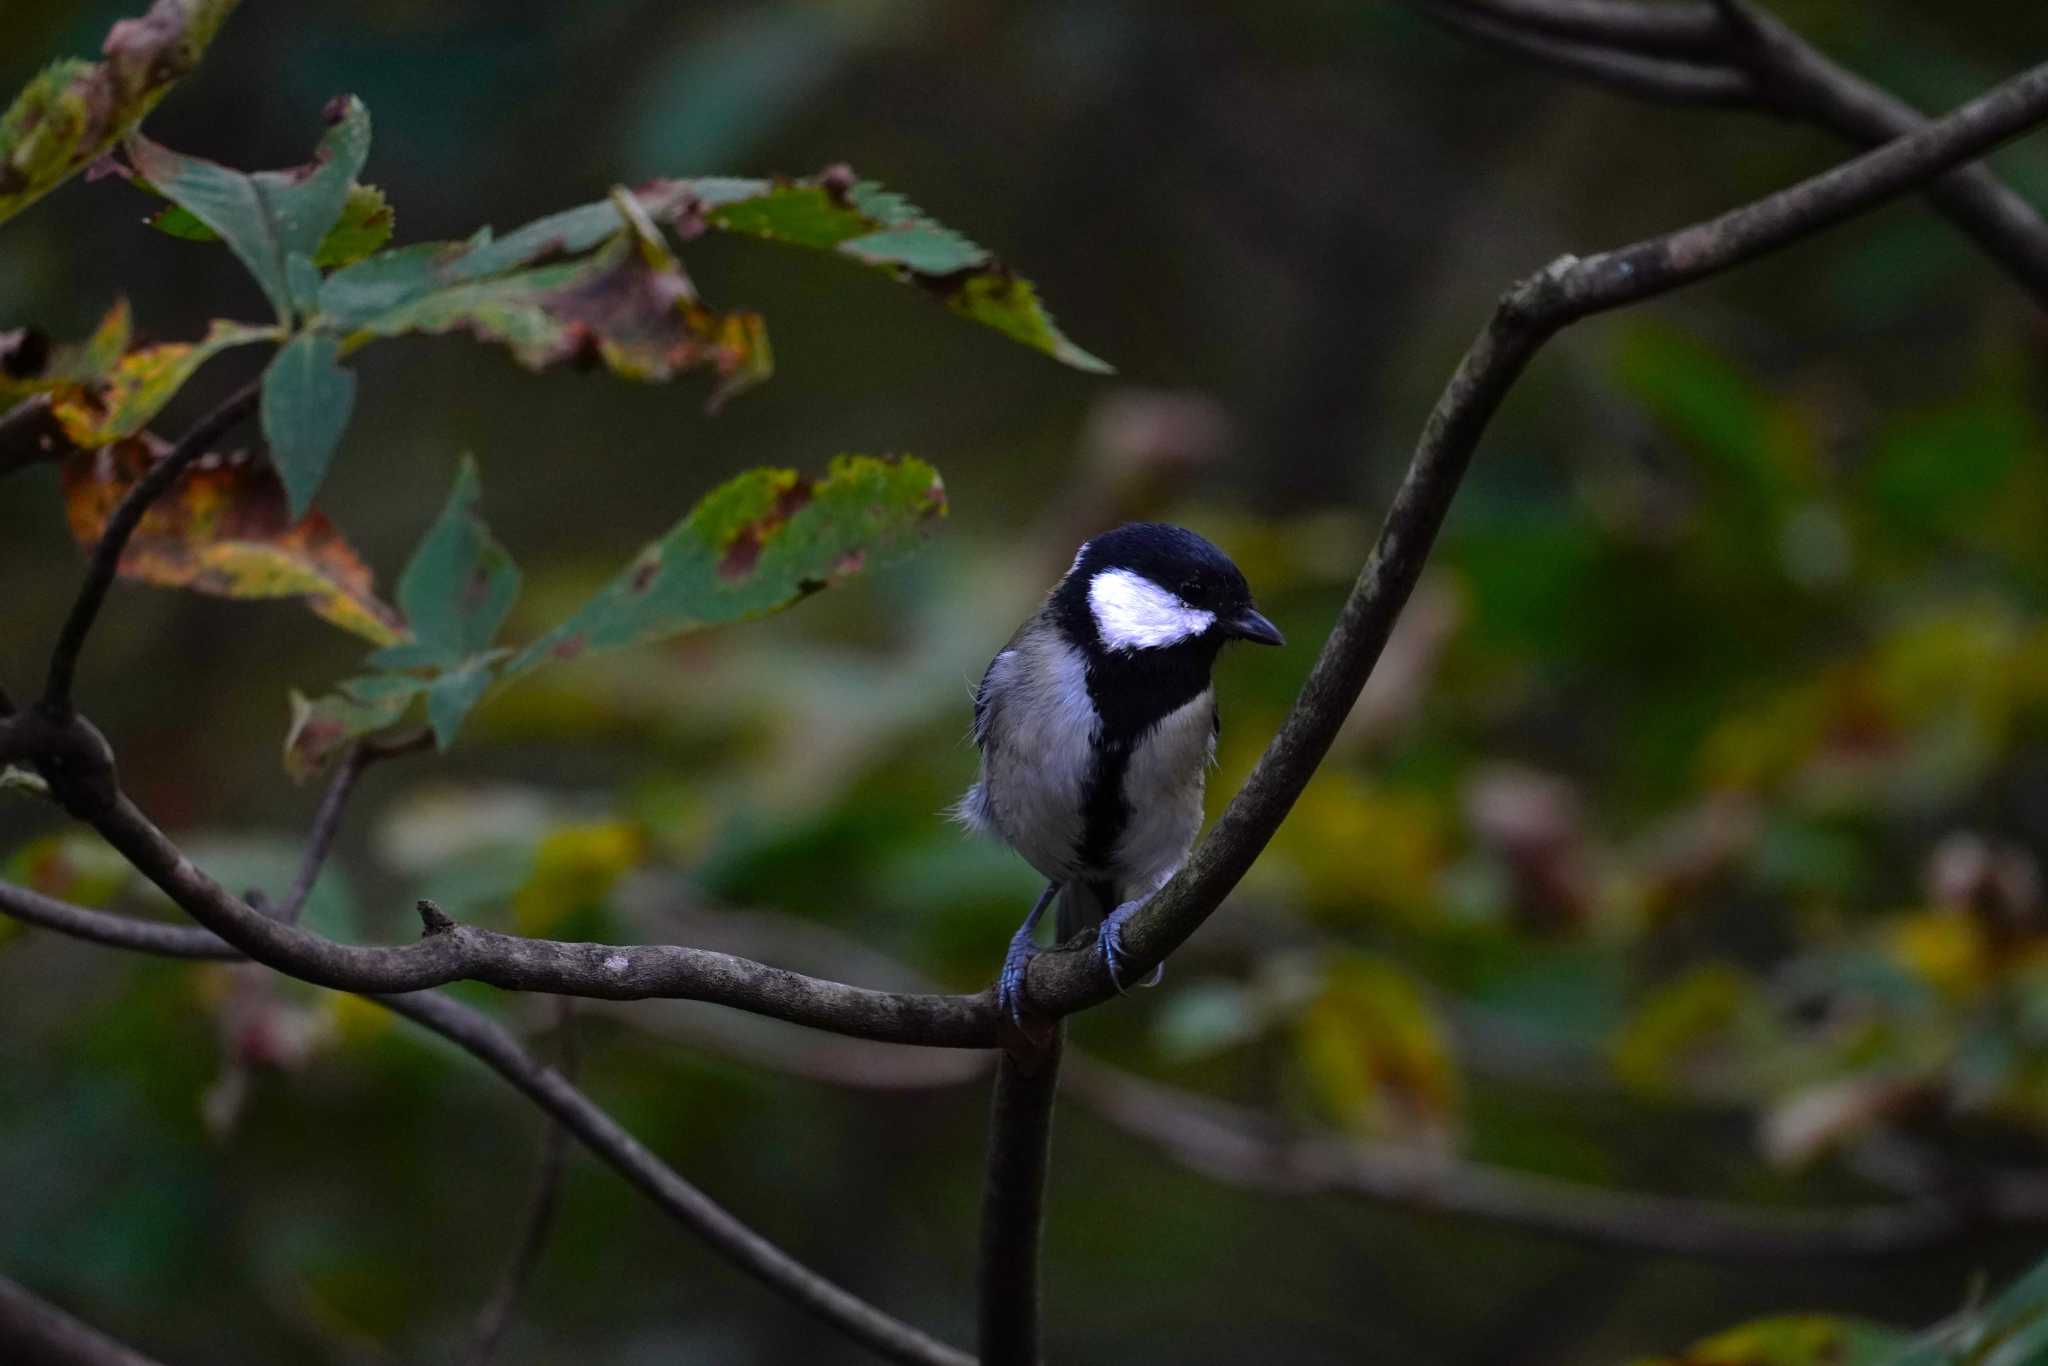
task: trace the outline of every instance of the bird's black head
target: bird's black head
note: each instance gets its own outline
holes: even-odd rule
[[[1094,657],[1135,661],[1170,653],[1206,669],[1223,642],[1237,638],[1275,646],[1283,642],[1279,631],[1256,610],[1244,576],[1225,554],[1209,541],[1183,528],[1159,523],[1132,523],[1085,542],[1053,596],[1054,613],[1068,637]]]

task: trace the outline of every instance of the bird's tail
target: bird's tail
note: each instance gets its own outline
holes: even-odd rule
[[[1111,882],[1074,879],[1064,884],[1058,902],[1056,914],[1055,943],[1063,943],[1076,934],[1099,923],[1118,903],[1116,887]]]

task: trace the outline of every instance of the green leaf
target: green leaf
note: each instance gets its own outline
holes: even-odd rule
[[[505,668],[508,679],[547,661],[646,643],[771,612],[908,549],[946,508],[943,485],[932,467],[918,460],[841,455],[821,481],[784,469],[751,470],[715,490],[662,539],[646,547],[614,581],[567,621],[523,650]]]
[[[71,59],[56,62],[38,74],[0,117],[0,221],[5,221],[96,160],[138,123],[199,60],[237,0],[156,0],[144,17],[117,22],[107,34],[100,63]]]
[[[490,648],[519,591],[520,576],[508,553],[491,535],[480,513],[481,493],[475,461],[465,457],[445,507],[416,550],[399,583],[399,602],[414,637],[410,642],[380,652],[372,662],[385,669],[451,668]]]
[[[1321,1109],[1344,1128],[1373,1136],[1442,1139],[1461,1109],[1461,1081],[1446,1036],[1429,1001],[1413,977],[1391,962],[1355,955],[1338,960],[1329,970],[1322,993],[1305,1009],[1296,1029],[1299,1060]]]
[[[532,369],[593,357],[624,377],[661,382],[692,369],[713,369],[720,377],[712,405],[767,376],[772,364],[762,323],[753,313],[719,314],[704,306],[662,236],[631,195],[619,190],[612,201],[541,219],[498,241],[481,232],[467,244],[423,244],[376,255],[331,276],[320,293],[320,307],[329,324],[347,334],[350,349],[372,338],[462,331],[506,346],[520,363]]]
[[[1891,1366],[1905,1341],[1891,1331],[1851,1319],[1814,1315],[1796,1315],[1761,1320],[1717,1335],[1693,1345],[1679,1356],[1647,1359],[1637,1366]]]
[[[952,310],[1073,367],[1094,373],[1113,373],[1113,367],[1074,344],[1060,331],[1029,281],[1015,274],[989,251],[923,214],[911,202],[871,181],[858,181],[842,166],[805,181],[716,179],[658,182],[641,192],[641,202],[654,214],[689,228],[700,222],[715,229],[839,254],[937,294]]]
[[[129,139],[129,153],[135,172],[228,245],[258,282],[281,320],[289,324],[296,317],[291,261],[294,254],[312,262],[341,215],[370,148],[370,116],[360,102],[350,95],[329,106],[329,126],[308,166],[249,174],[200,158],[176,153],[138,134]]]
[[[73,443],[84,449],[96,449],[141,431],[202,365],[224,350],[257,342],[281,340],[279,328],[216,320],[199,343],[167,343],[130,352],[94,381],[64,392],[52,400],[52,411]]]
[[[283,747],[284,766],[290,778],[299,783],[321,771],[339,751],[357,739],[392,726],[402,719],[426,686],[423,681],[387,675],[346,681],[338,692],[313,700],[295,691],[290,694],[291,720]]]
[[[349,265],[382,248],[392,235],[396,218],[381,189],[357,182],[351,185],[340,217],[328,231],[313,259],[313,264],[327,271]],[[186,209],[173,203],[148,219],[148,224],[166,235],[183,240],[207,243],[220,242],[220,237]],[[153,191],[155,187],[138,177],[136,184]]]
[[[445,752],[453,743],[466,716],[483,697],[494,681],[493,666],[509,652],[495,651],[470,659],[437,677],[427,689],[427,714],[439,749]]]
[[[326,476],[352,412],[356,388],[355,374],[338,366],[338,343],[331,335],[311,332],[298,334],[277,353],[263,376],[261,400],[262,430],[286,489],[293,518],[304,516]]]

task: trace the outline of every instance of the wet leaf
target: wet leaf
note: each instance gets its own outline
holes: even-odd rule
[[[157,0],[142,17],[117,22],[107,34],[100,63],[71,58],[51,64],[29,83],[0,119],[0,221],[5,221],[96,160],[147,114],[173,85],[196,66],[221,23],[234,8],[237,0]]]
[[[1461,1105],[1461,1085],[1447,1039],[1425,995],[1409,973],[1387,961],[1352,955],[1331,965],[1322,992],[1307,1007],[1297,1025],[1297,1054],[1320,1108],[1344,1128],[1374,1136],[1443,1141],[1456,1121]]]
[[[51,405],[68,438],[81,448],[92,449],[140,432],[203,364],[221,352],[236,346],[281,339],[278,328],[216,320],[198,343],[169,343],[130,351],[96,380],[60,392]]]
[[[370,149],[370,117],[360,102],[350,95],[337,100],[328,110],[329,127],[308,166],[249,174],[204,159],[176,153],[138,134],[129,139],[129,156],[136,173],[226,243],[255,278],[283,322],[289,324],[310,301],[295,298],[291,269],[293,256],[312,262],[341,216]]]
[[[1814,1315],[1797,1315],[1762,1320],[1704,1339],[1679,1355],[1646,1359],[1637,1366],[1889,1366],[1906,1343],[1899,1334],[1851,1319]]]
[[[814,480],[791,470],[766,469],[747,472],[710,493],[663,539],[645,548],[618,578],[563,624],[520,652],[505,669],[509,678],[548,660],[641,644],[774,611],[908,549],[947,508],[943,486],[933,468],[917,460],[842,456],[834,460],[825,478]]]
[[[395,228],[395,215],[382,190],[359,182],[351,184],[340,216],[323,238],[311,261],[318,268],[331,270],[354,263],[385,246]],[[166,235],[195,242],[219,242],[221,237],[183,207],[173,204],[148,219],[149,224]],[[137,182],[147,188],[155,189],[145,181]]]
[[[294,520],[275,473],[249,458],[206,457],[144,515],[119,565],[122,576],[153,584],[236,598],[301,597],[310,609],[331,623],[382,646],[396,643],[404,633],[397,615],[374,595],[371,572],[337,530],[318,511]],[[95,451],[68,455],[61,466],[62,489],[71,530],[82,546],[95,544],[112,511],[131,486],[169,449],[166,443],[146,433]]]
[[[337,341],[325,333],[302,332],[281,348],[263,374],[261,406],[262,429],[295,516],[304,515],[322,485],[352,413],[356,389],[355,374],[339,366]]]

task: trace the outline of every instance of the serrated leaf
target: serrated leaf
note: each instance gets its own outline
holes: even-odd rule
[[[303,332],[279,350],[264,373],[261,396],[261,426],[274,463],[282,479],[294,517],[304,515],[324,481],[352,413],[356,389],[356,376],[338,364],[339,347],[335,338],[325,333]]]
[[[141,431],[202,365],[221,352],[237,346],[281,338],[277,328],[216,320],[199,343],[169,343],[130,351],[95,380],[62,391],[52,401],[52,411],[73,443],[84,449],[97,448]]]
[[[53,63],[31,81],[0,118],[0,221],[5,221],[95,161],[146,115],[178,80],[194,68],[237,0],[157,0],[143,16],[119,22],[109,30],[100,63],[69,59]]]
[[[1821,1315],[1793,1315],[1762,1320],[1704,1339],[1677,1356],[1645,1359],[1636,1366],[1889,1366],[1907,1343],[1899,1334],[1857,1320]]]
[[[288,512],[283,490],[273,471],[250,459],[209,457],[194,467],[143,516],[122,557],[120,574],[142,582],[235,598],[302,598],[310,610],[333,624],[382,646],[398,642],[404,633],[397,615],[374,595],[371,572],[325,516],[317,512],[296,520]],[[168,451],[168,444],[146,433],[97,450],[70,453],[61,464],[61,484],[71,531],[82,546],[95,545],[114,507],[142,475]]]
[[[387,728],[401,720],[426,685],[418,680],[403,680],[404,686],[388,686],[401,680],[381,679],[386,686],[365,690],[352,686],[360,680],[344,683],[340,691],[312,700],[295,691],[290,694],[291,719],[283,748],[284,768],[293,781],[302,782],[321,771],[338,752],[357,739]]]
[[[935,293],[954,311],[1075,368],[1095,373],[1112,373],[1114,368],[1076,345],[1060,331],[1029,280],[1017,275],[986,249],[926,216],[905,198],[838,167],[806,180],[709,179],[657,182],[639,192],[642,204],[688,233],[698,225],[813,249],[830,251]]]
[[[291,324],[297,313],[290,262],[295,255],[312,262],[331,229],[337,224],[368,154],[371,134],[369,115],[360,102],[350,95],[330,107],[330,125],[309,165],[289,170],[245,173],[204,159],[177,153],[138,134],[129,138],[129,156],[136,173],[224,241],[243,263],[269,298],[281,321]]]
[[[521,577],[508,552],[492,536],[481,515],[481,489],[474,460],[464,458],[444,510],[422,540],[400,578],[398,598],[413,636],[411,641],[379,653],[372,662],[385,669],[451,668],[488,649],[517,597]]]
[[[1461,1109],[1461,1084],[1447,1039],[1426,996],[1408,973],[1389,962],[1353,955],[1332,964],[1321,992],[1297,1021],[1296,1051],[1321,1111],[1348,1130],[1374,1136],[1443,1141]]]
[[[641,644],[774,611],[908,549],[946,508],[943,485],[931,466],[916,460],[841,455],[820,481],[783,469],[751,470],[713,491],[664,538],[646,547],[614,581],[567,621],[520,652],[505,669],[509,678],[551,659]]]

